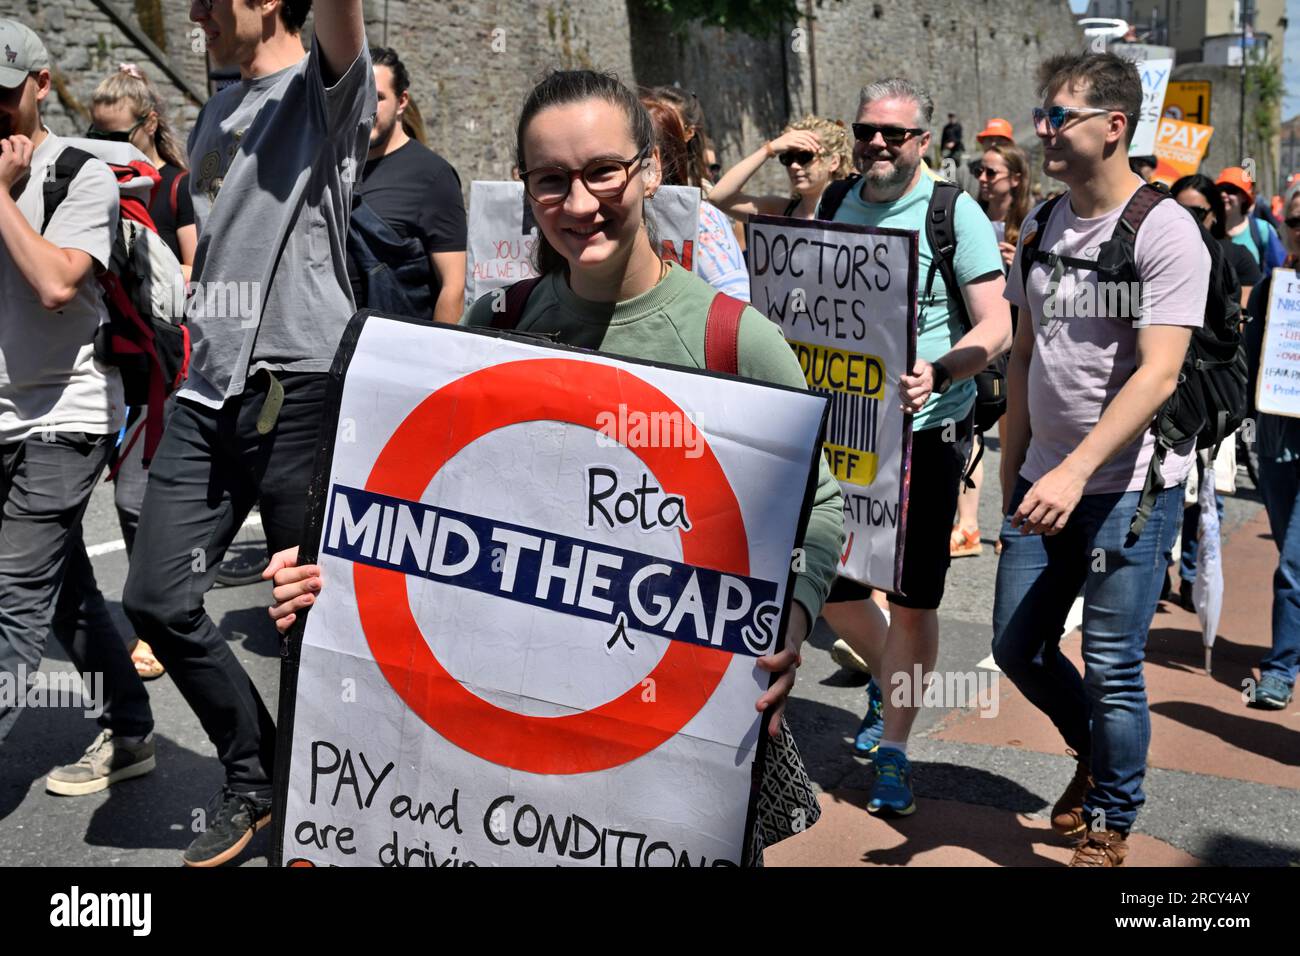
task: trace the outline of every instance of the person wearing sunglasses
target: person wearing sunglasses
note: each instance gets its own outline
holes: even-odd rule
[[[764,144],[725,173],[710,192],[709,200],[731,216],[741,220],[757,214],[782,216],[801,219],[814,219],[823,192],[829,183],[847,177],[852,171],[851,141],[843,126],[823,118],[809,115],[789,124],[778,137]],[[778,159],[786,171],[790,186],[789,194],[752,195],[743,192],[745,185],[772,158]]]
[[[38,35],[17,20],[0,19],[0,155],[0,380],[0,684],[27,695],[27,675],[38,672],[49,632],[53,632],[99,705],[98,733],[79,761],[50,771],[45,789],[68,797],[93,793],[155,769],[154,720],[147,693],[95,579],[82,536],[83,517],[126,415],[119,371],[94,360],[95,331],[110,321],[97,276],[108,267],[119,225],[119,191],[113,172],[103,162],[89,158],[65,182],[67,194],[51,209],[48,183],[63,178],[58,165],[70,144],[44,127],[42,106],[53,91],[49,55]],[[0,692],[0,748],[23,711],[20,696]]]
[[[1264,274],[1281,265],[1286,256],[1286,251],[1275,229],[1266,219],[1256,213],[1254,195],[1256,185],[1243,167],[1228,167],[1222,170],[1216,181],[1222,197],[1226,232],[1232,242],[1246,249]]]
[[[199,236],[188,315],[193,348],[188,377],[171,402],[170,420],[150,467],[143,508],[123,597],[123,606],[139,637],[148,642],[213,742],[226,777],[203,829],[181,855],[187,866],[216,866],[235,858],[270,819],[276,729],[269,709],[203,604],[223,555],[255,504],[271,550],[299,541],[332,359],[354,308],[343,250],[355,181],[364,165],[377,106],[375,79],[365,39],[363,3],[355,0],[315,4],[311,50],[303,49],[302,29],[313,4],[308,0],[255,4],[242,0],[190,4],[191,18],[205,30],[208,54],[220,66],[238,66],[241,79],[208,99],[189,138],[190,188]],[[233,310],[230,297],[209,292],[233,288],[254,308]]]
[[[185,279],[189,279],[197,243],[197,230],[189,187],[185,145],[167,120],[165,102],[137,65],[125,63],[98,84],[91,102],[91,123],[85,134],[88,139],[131,144],[157,169],[161,177],[147,209],[158,234],[176,258]],[[109,466],[114,478],[114,502],[129,558],[132,553],[146,486],[146,472],[143,462],[143,443],[136,436],[147,427],[147,407],[132,407],[129,412],[125,434],[112,455]],[[133,663],[144,680],[160,678],[165,670],[147,642],[134,638],[130,643]]]
[[[987,146],[973,171],[979,186],[979,205],[993,225],[1005,271],[1009,269],[1014,257],[1021,223],[1031,207],[1029,157],[1015,144],[996,138]],[[979,526],[979,503],[984,480],[984,464],[982,457],[969,474],[970,482],[960,489],[957,512],[950,539],[951,555],[954,559],[981,555],[983,550]],[[1003,446],[1004,416],[998,419],[999,448]],[[995,545],[995,551],[1000,554],[1000,545]]]
[[[168,120],[163,98],[136,64],[121,64],[119,68],[99,83],[91,101],[91,123],[86,133],[87,138],[129,143],[139,149],[159,171],[162,178],[148,207],[159,234],[177,258],[187,279],[190,275],[197,244],[197,229],[188,187],[188,167],[185,145]]]
[[[962,192],[953,211],[957,245],[951,260],[959,288],[947,287],[925,233],[936,179],[921,159],[931,143],[932,98],[922,87],[902,77],[876,81],[862,89],[854,134],[854,158],[863,175],[850,181],[830,216],[836,222],[915,231],[919,237],[916,362],[899,380],[903,407],[913,417],[909,506],[903,553],[901,593],[888,595],[889,621],[872,600],[870,589],[844,578],[837,580],[822,615],[830,626],[871,668],[866,712],[853,742],[856,753],[874,758],[877,774],[867,807],[871,813],[907,815],[915,811],[906,743],[919,708],[892,701],[883,689],[894,687],[895,676],[932,671],[938,656],[940,606],[950,563],[950,535],[960,484],[972,444],[975,376],[1007,349],[1011,336],[1010,311],[1003,297],[1003,269],[992,227],[974,199]],[[964,307],[972,328],[967,332],[958,311]]]
[[[993,613],[993,657],[1019,690],[1051,719],[1075,755],[1073,778],[1052,809],[1052,827],[1076,847],[1070,866],[1120,866],[1128,853],[1127,834],[1141,806],[1150,726],[1142,666],[1144,649],[1164,576],[1164,562],[1180,526],[1184,482],[1193,462],[1193,441],[1168,452],[1145,525],[1133,526],[1156,448],[1151,423],[1177,385],[1193,329],[1202,325],[1209,286],[1210,255],[1193,220],[1175,201],[1155,201],[1133,243],[1140,293],[1138,304],[1110,314],[1105,302],[1125,301],[1101,288],[1095,266],[1099,247],[1111,239],[1131,198],[1146,186],[1128,165],[1128,151],[1143,100],[1141,79],[1134,64],[1110,53],[1053,56],[1038,68],[1044,106],[1032,112],[1046,173],[1069,189],[1025,221],[1006,296],[1020,311],[1008,374],[1008,404],[1002,470],[1004,516]],[[1066,618],[1083,588],[1082,676],[1059,649]]]
[[[1300,419],[1260,412],[1256,417],[1256,448],[1259,458],[1259,491],[1263,499],[1273,540],[1280,557],[1272,578],[1273,593],[1271,642],[1258,664],[1259,678],[1247,700],[1248,707],[1281,711],[1291,703],[1300,666]],[[1252,293],[1244,336],[1250,372],[1249,395],[1255,397],[1259,371],[1261,350],[1273,275],[1267,273]],[[1283,268],[1295,269],[1300,262],[1300,182],[1289,186],[1283,201],[1282,212],[1289,254]]]

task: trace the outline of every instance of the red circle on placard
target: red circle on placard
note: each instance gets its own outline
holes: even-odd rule
[[[402,700],[436,732],[460,748],[493,763],[537,774],[574,774],[610,769],[647,754],[681,730],[709,700],[732,658],[709,647],[674,640],[647,678],[616,698],[590,710],[557,717],[531,716],[499,708],[469,691],[440,664],[413,617],[402,571],[354,564],[355,594],[363,632],[382,673]],[[608,413],[608,396],[617,396],[626,407],[645,413],[685,413],[659,389],[619,367],[558,357],[501,363],[458,378],[427,397],[403,421],[378,456],[365,485],[367,491],[418,502],[439,470],[468,444],[497,429],[528,421],[557,421],[601,431],[600,413]],[[738,501],[710,447],[702,442],[699,456],[687,457],[685,448],[653,447],[632,449],[650,469],[666,494],[689,494],[692,528],[680,532],[684,562],[731,574],[749,574],[748,542]],[[500,396],[500,401],[481,401],[484,391]]]

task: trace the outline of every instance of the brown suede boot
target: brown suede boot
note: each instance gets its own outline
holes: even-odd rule
[[[1093,785],[1093,780],[1087,763],[1076,756],[1077,764],[1075,774],[1064,792],[1052,809],[1051,823],[1054,830],[1073,844],[1083,841],[1087,826],[1083,816],[1083,804],[1086,794]]]
[[[1087,831],[1086,839],[1076,848],[1069,867],[1118,867],[1123,865],[1127,852],[1126,835],[1117,830]]]

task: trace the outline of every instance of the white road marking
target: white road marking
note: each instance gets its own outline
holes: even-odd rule
[[[86,551],[88,556],[92,558],[111,553],[125,550],[126,545],[123,538],[94,545],[87,546]],[[252,528],[261,529],[260,513],[253,512],[242,525],[241,530]]]

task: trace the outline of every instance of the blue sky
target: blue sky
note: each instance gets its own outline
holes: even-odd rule
[[[1287,16],[1291,25],[1286,34],[1284,54],[1284,75],[1286,94],[1283,104],[1283,119],[1288,119],[1300,113],[1300,0],[1287,0]],[[1088,0],[1070,0],[1071,7],[1077,13],[1082,13],[1088,7]]]

